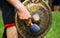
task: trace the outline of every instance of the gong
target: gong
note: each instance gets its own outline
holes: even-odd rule
[[[31,0],[27,0],[23,2],[23,5],[25,5],[27,9],[30,13],[32,17],[31,19],[32,23],[34,23],[38,25],[41,29],[38,33],[36,33],[30,32],[32,31],[28,28],[30,27],[27,27],[25,23],[21,20],[19,18],[17,13],[16,12],[15,18],[15,22],[17,30],[22,37],[25,38],[41,38],[45,36],[49,30],[51,26],[52,20],[52,15],[51,10],[49,6],[46,2],[42,0],[38,3],[32,3]]]

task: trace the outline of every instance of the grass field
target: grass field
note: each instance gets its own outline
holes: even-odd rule
[[[60,12],[55,12],[57,13],[53,12],[52,15],[52,26],[50,30],[46,36],[44,37],[47,38],[60,38]]]
[[[52,21],[52,25],[50,30],[46,36],[44,37],[47,38],[60,38],[60,12],[53,12],[52,15],[52,19],[53,17]],[[3,28],[4,30],[3,25],[2,18],[0,16],[0,38],[2,38]]]
[[[4,29],[2,18],[0,15],[0,38],[2,38],[2,36]]]

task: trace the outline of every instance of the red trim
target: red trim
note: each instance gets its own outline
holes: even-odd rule
[[[9,24],[7,24],[6,23],[5,28],[12,26],[15,26],[15,24],[13,23]]]

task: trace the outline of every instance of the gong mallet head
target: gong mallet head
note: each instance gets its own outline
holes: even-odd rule
[[[30,18],[27,22],[28,25],[31,32],[36,33],[40,31],[40,27],[36,24],[33,24]]]

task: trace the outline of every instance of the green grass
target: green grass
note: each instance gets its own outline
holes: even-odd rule
[[[52,25],[50,30],[46,36],[44,37],[47,38],[60,38],[60,12],[56,12],[52,13],[52,19],[53,17],[52,21]],[[3,28],[4,30],[3,26],[3,23],[1,17],[0,18],[0,38],[2,38]]]
[[[0,19],[0,38],[2,38],[3,33],[4,29],[2,18],[1,16]]]
[[[47,38],[60,38],[60,12],[58,12],[54,13],[56,12],[52,13],[52,26],[50,30],[46,36],[44,37]]]

